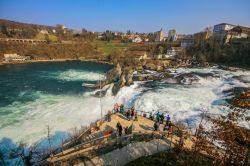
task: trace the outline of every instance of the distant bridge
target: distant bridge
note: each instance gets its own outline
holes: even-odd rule
[[[0,42],[1,41],[11,42],[9,41],[13,42],[26,43],[33,43],[31,44],[36,43],[44,43],[48,42],[45,40],[31,39],[24,39],[10,38],[0,38]]]

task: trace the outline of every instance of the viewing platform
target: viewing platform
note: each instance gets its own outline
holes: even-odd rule
[[[81,156],[89,157],[87,163],[83,165],[91,165],[91,163],[95,165],[105,165],[109,164],[114,165],[122,165],[134,160],[142,156],[149,155],[165,150],[172,148],[182,140],[184,141],[184,148],[191,148],[193,144],[191,137],[184,140],[183,138],[178,136],[180,130],[177,126],[173,126],[173,130],[171,132],[163,131],[163,124],[160,124],[158,131],[154,131],[154,121],[147,118],[143,116],[138,115],[138,121],[132,120],[128,120],[124,115],[119,113],[111,114],[111,121],[97,121],[95,127],[91,127],[85,133],[81,134],[78,138],[82,140],[83,142],[74,146],[69,145],[73,142],[64,143],[65,148],[58,149],[53,155],[46,160],[36,164],[37,165],[44,165],[48,164],[65,165],[62,163],[72,160],[77,160]],[[121,136],[118,136],[116,126],[119,121],[123,128],[132,126],[132,132],[128,134],[123,133]],[[180,132],[185,133],[185,130]]]

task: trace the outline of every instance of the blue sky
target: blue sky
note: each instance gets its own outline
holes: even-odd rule
[[[0,0],[0,18],[22,22],[49,25],[55,25],[59,23],[63,24],[67,27],[76,29],[80,29],[84,27],[89,30],[96,31],[103,31],[107,29],[119,31],[126,31],[129,29],[140,32],[151,32],[159,30],[161,27],[165,31],[174,28],[180,33],[184,33],[187,34],[202,31],[205,27],[224,22],[242,25],[250,27],[250,0]]]

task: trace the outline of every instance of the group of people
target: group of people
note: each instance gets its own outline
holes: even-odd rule
[[[164,124],[164,125],[163,129],[163,131],[167,131],[169,135],[170,132],[172,132],[172,127],[173,125],[171,121],[170,122],[170,117],[168,114],[165,118],[166,123],[165,124],[164,123],[164,114],[159,113],[159,110],[155,115],[155,119],[153,114],[150,114],[150,118],[151,120],[155,120],[154,127],[154,131],[159,131],[160,129],[160,124],[162,124]]]
[[[129,126],[131,127],[126,126],[124,129],[124,132],[127,136],[127,134],[131,134],[134,127],[133,123]],[[117,122],[117,125],[116,125],[118,136],[121,136],[123,131],[123,127],[120,122]]]
[[[169,115],[164,116],[164,113],[160,113],[158,110],[157,112],[153,111],[151,114],[150,112],[149,119],[155,121],[153,127],[155,132],[160,130],[160,125],[162,124],[164,125],[163,130],[163,131],[168,132],[168,134],[173,131],[172,130],[173,125],[172,123]],[[137,112],[133,106],[131,109],[129,109],[125,110],[123,104],[120,105],[116,103],[114,107],[113,113],[120,113],[126,117],[128,121],[133,120],[138,121],[138,116]],[[118,135],[121,136],[123,131],[123,127],[119,121],[116,126]],[[124,130],[125,134],[129,134],[129,127],[125,127]],[[109,111],[108,114],[108,121],[111,121],[111,111]],[[164,123],[165,122],[167,123]]]
[[[138,121],[138,116],[137,112],[134,108],[133,106],[131,109],[129,109],[125,110],[124,107],[124,105],[122,104],[120,105],[116,103],[114,107],[114,113],[120,113],[124,115],[129,121],[132,120]]]

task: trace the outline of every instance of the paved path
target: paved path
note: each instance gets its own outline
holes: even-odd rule
[[[149,155],[165,150],[169,148],[170,137],[163,139],[155,139],[148,142],[135,142],[128,145],[120,149],[115,150],[106,154],[101,155],[87,161],[81,162],[83,163],[78,164],[79,166],[84,165],[123,165],[142,156]],[[95,132],[105,131],[111,129],[116,131],[116,125],[119,121],[123,127],[130,126],[133,122],[134,130],[138,131],[153,132],[153,127],[154,121],[148,119],[138,115],[138,121],[132,121],[134,120],[128,121],[123,115],[119,114],[114,114],[111,118],[111,122],[105,122],[100,126],[100,130]],[[75,151],[75,148],[71,148],[64,151],[66,155],[60,156],[62,155],[57,155],[52,158],[48,159],[49,162],[54,162],[64,160],[66,160],[71,157],[85,153],[99,147],[93,146],[81,149]],[[193,142],[189,139],[185,141],[185,148],[191,148]],[[175,136],[172,137],[172,142],[177,142],[179,139]],[[162,132],[163,125],[161,125],[160,129]]]
[[[158,152],[164,151],[170,148],[169,143],[169,141],[161,139],[155,139],[148,142],[140,142],[132,143],[120,149],[117,149],[109,153],[98,156],[88,161],[82,162],[76,165],[77,166],[106,166],[110,165],[115,166],[119,166],[124,165],[140,157],[154,154]]]

